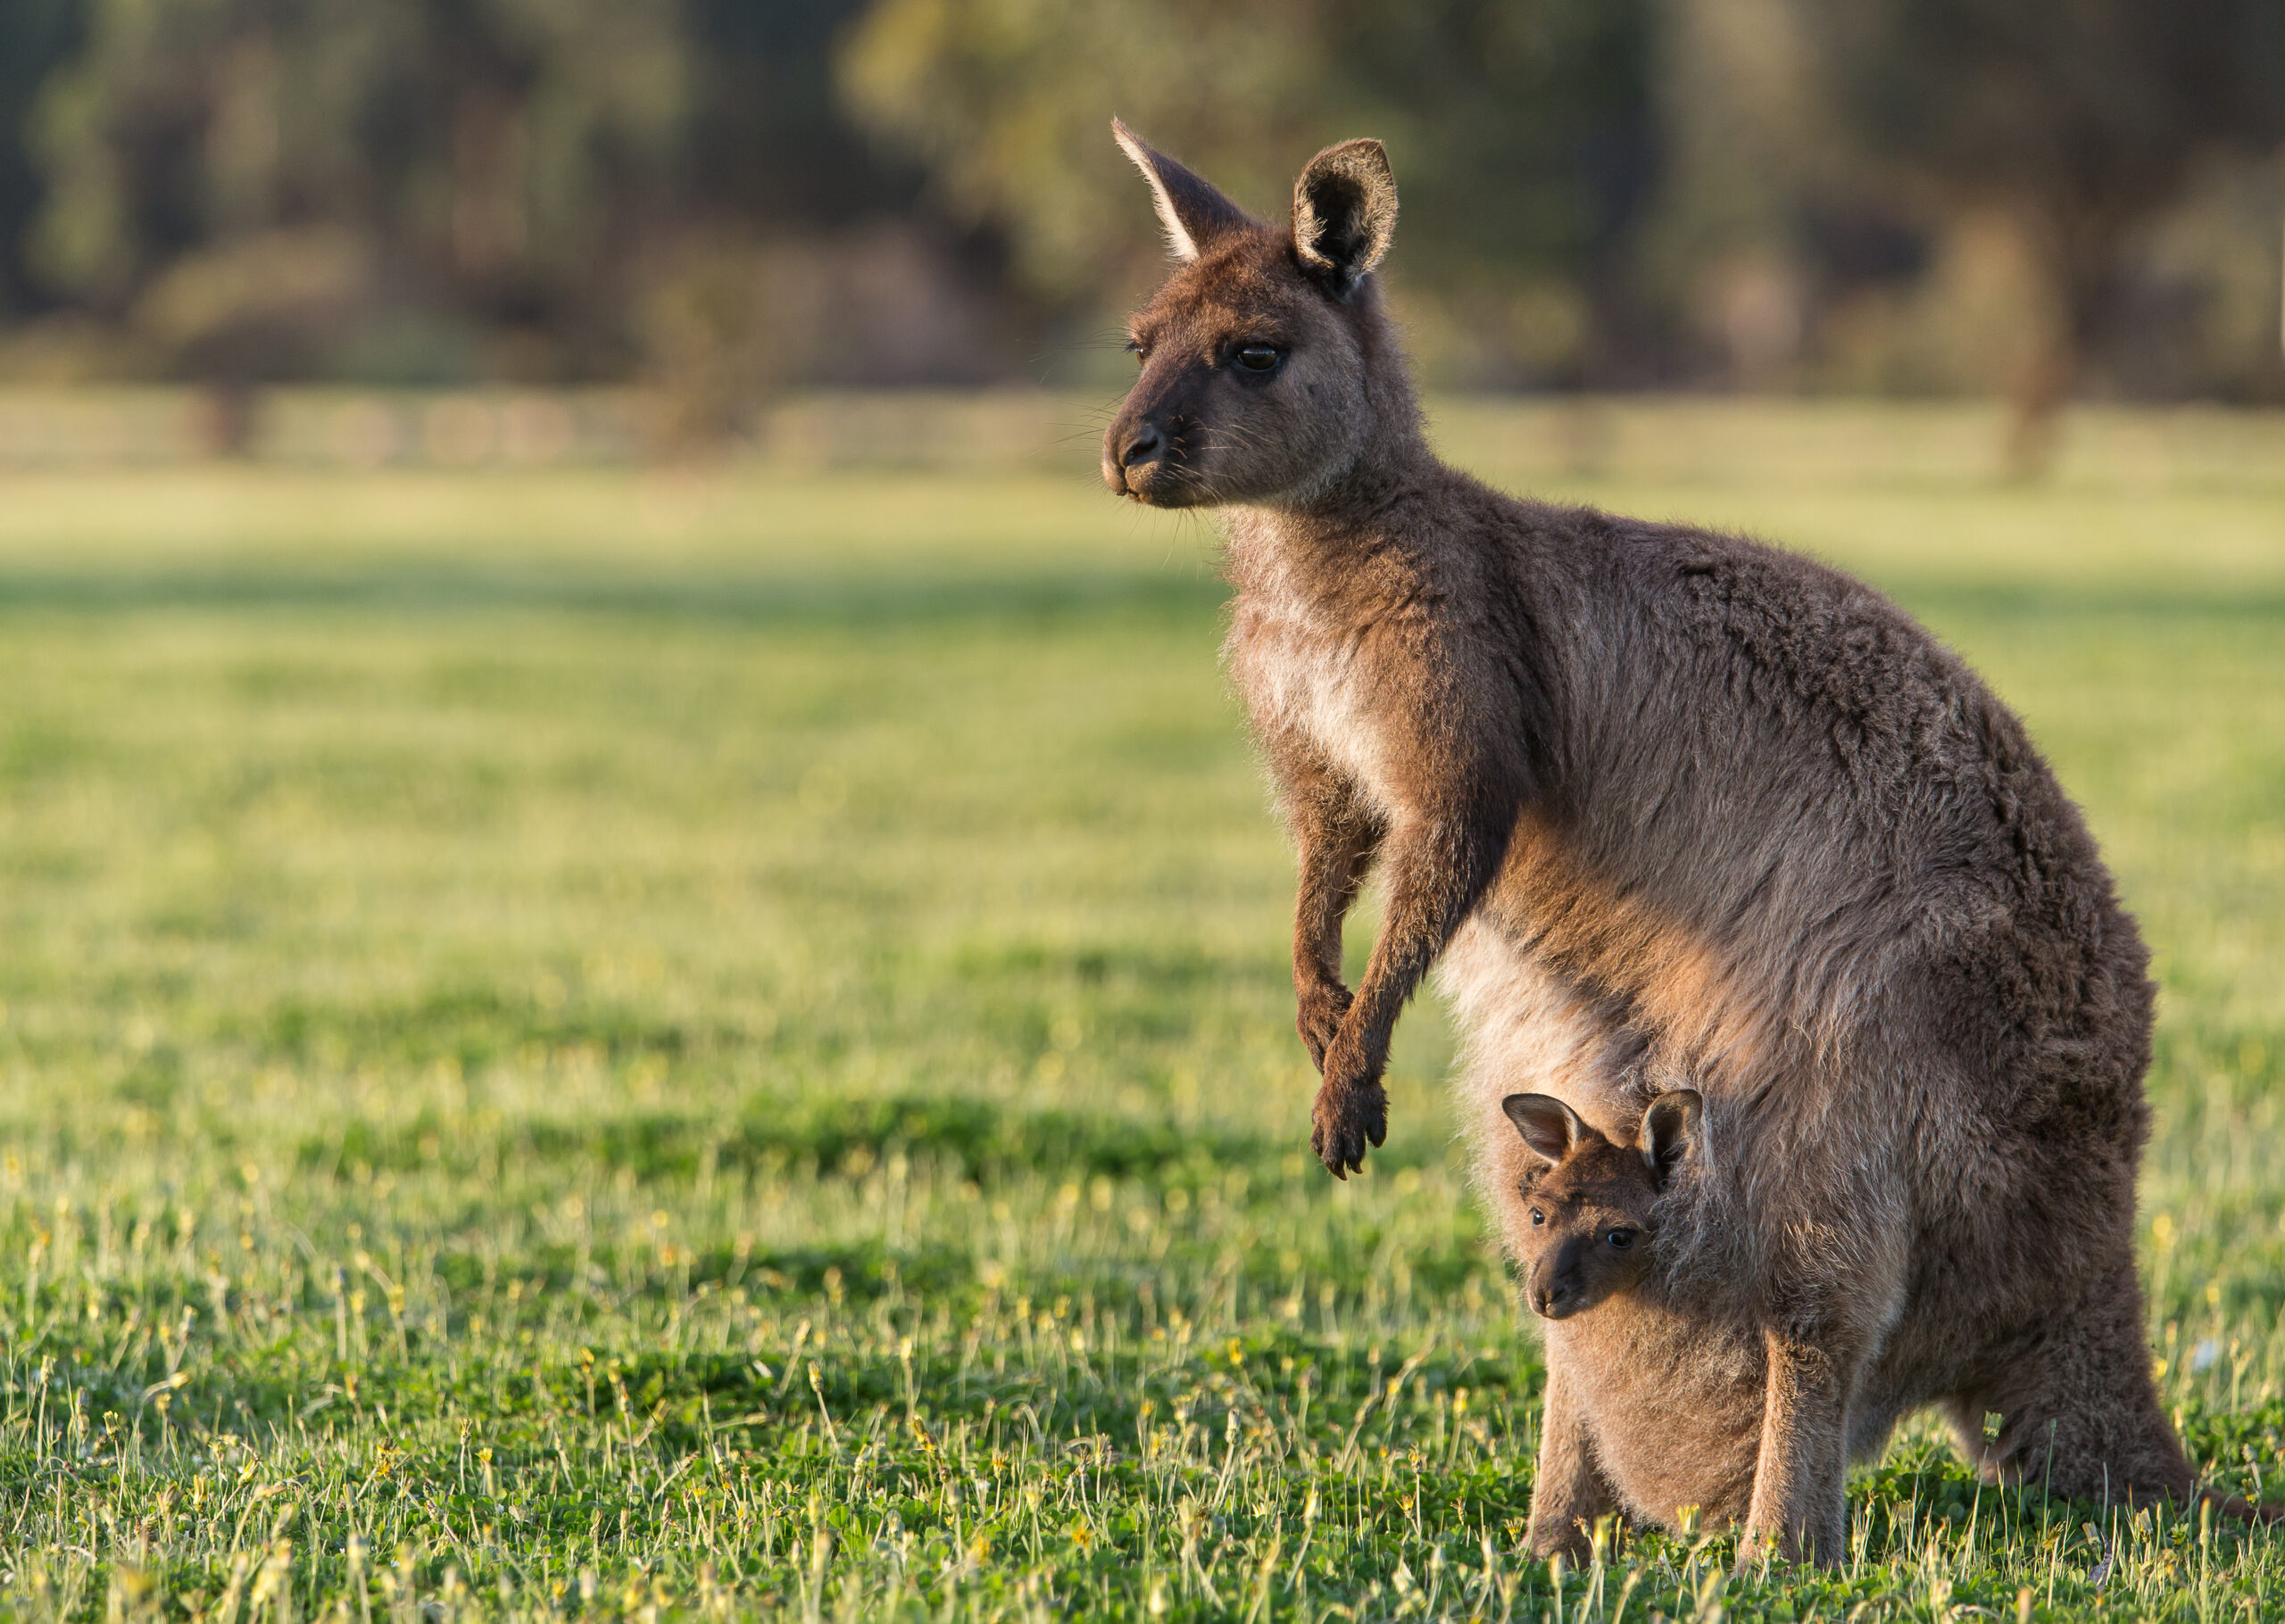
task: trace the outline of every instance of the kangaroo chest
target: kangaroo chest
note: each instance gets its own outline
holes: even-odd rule
[[[1402,799],[1392,766],[1403,723],[1370,623],[1361,623],[1274,585],[1242,591],[1234,603],[1225,658],[1258,732],[1274,754],[1281,746],[1300,742],[1352,783],[1372,808],[1384,815]]]

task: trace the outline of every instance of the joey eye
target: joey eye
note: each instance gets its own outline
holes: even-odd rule
[[[1530,1221],[1534,1227],[1543,1225],[1545,1221],[1543,1213],[1540,1209],[1533,1208],[1530,1213]]]
[[[1624,1249],[1631,1247],[1636,1239],[1637,1231],[1627,1228],[1616,1228],[1609,1231],[1608,1237],[1608,1244],[1616,1248]]]
[[[1147,363],[1149,350],[1148,346],[1138,341],[1131,340],[1125,347],[1126,352],[1135,356],[1139,365]]]
[[[1251,344],[1242,346],[1236,352],[1236,359],[1242,369],[1259,373],[1266,373],[1275,369],[1283,358],[1283,352],[1275,345],[1264,344]]]

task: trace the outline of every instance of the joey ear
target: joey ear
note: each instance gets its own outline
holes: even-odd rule
[[[1530,1148],[1551,1164],[1559,1164],[1591,1130],[1564,1101],[1550,1095],[1525,1093],[1508,1096],[1501,1101],[1502,1108]]]
[[[1382,259],[1391,244],[1398,213],[1398,198],[1394,178],[1381,142],[1371,139],[1353,139],[1327,147],[1312,159],[1296,183],[1292,217],[1297,254],[1305,270],[1321,281],[1334,298],[1344,299]]]
[[[1702,1096],[1695,1090],[1679,1089],[1660,1095],[1648,1106],[1638,1131],[1638,1143],[1643,1157],[1662,1181],[1668,1177],[1698,1142],[1703,1107]]]
[[[1156,208],[1175,258],[1185,261],[1195,260],[1212,241],[1229,232],[1255,223],[1243,211],[1208,181],[1144,144],[1116,117],[1111,127],[1116,139],[1151,186]]]

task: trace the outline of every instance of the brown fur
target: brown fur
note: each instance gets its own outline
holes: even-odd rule
[[[1534,1549],[1583,1549],[1596,1515],[1614,1512],[1675,1529],[1690,1507],[1709,1529],[1743,1520],[1751,1507],[1767,1372],[1762,1343],[1730,1320],[1707,1324],[1685,1297],[1677,1302],[1661,1250],[1661,1228],[1693,1165],[1700,1097],[1683,1090],[1659,1096],[1634,1136],[1614,1142],[1550,1095],[1513,1095],[1501,1103],[1533,1157],[1517,1189],[1518,1222],[1510,1237],[1515,1263],[1525,1276],[1525,1303],[1543,1319],[1551,1369],[1593,1374],[1572,1382],[1561,1427],[1552,1411],[1542,1440],[1539,1480],[1586,1486],[1583,1490],[1537,1494],[1528,1541]]]
[[[1684,1081],[1705,1097],[1693,1176],[1660,1223],[1660,1292],[1675,1317],[1622,1369],[1578,1362],[1567,1331],[1554,1334],[1533,1545],[1551,1550],[1615,1494],[1606,1462],[1639,1438],[1578,1452],[1615,1384],[1658,1419],[1657,1447],[1698,1451],[1711,1481],[1752,1454],[1746,1548],[1838,1558],[1847,1458],[1876,1447],[1906,1410],[1940,1404],[1988,1472],[2086,1496],[2187,1496],[2193,1476],[2157,1404],[2131,1243],[2153,1005],[2145,950],[2080,816],[2012,715],[1963,663],[1875,592],[1818,564],[1732,536],[1510,499],[1440,463],[1426,446],[1406,365],[1370,274],[1393,231],[1396,191],[1377,143],[1346,142],[1315,159],[1296,186],[1295,226],[1266,226],[1120,129],[1152,184],[1181,264],[1132,323],[1142,373],[1104,441],[1110,488],[1156,506],[1222,509],[1234,598],[1226,653],[1299,849],[1294,960],[1300,1035],[1321,1070],[1312,1145],[1344,1177],[1385,1134],[1384,1070],[1392,1026],[1433,965],[1470,1038],[1459,1100],[1483,1192],[1515,1248],[1531,1154],[1501,1114],[1510,1094],[1548,1093],[1617,1143],[1656,1096]],[[1385,889],[1385,925],[1354,996],[1341,982],[1342,921],[1369,872]],[[1668,1394],[1727,1388],[1743,1371],[1753,1391],[1676,1434]]]

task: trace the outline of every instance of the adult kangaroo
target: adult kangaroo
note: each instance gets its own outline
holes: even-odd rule
[[[1614,1143],[1632,1143],[1649,1102],[1684,1086],[1703,1096],[1695,1168],[1663,1200],[1658,1267],[1678,1308],[1760,1381],[1745,1549],[1832,1562],[1844,1552],[1846,1462],[1880,1446],[1905,1409],[1939,1403],[1988,1473],[2110,1500],[2189,1496],[2194,1476],[2160,1408],[2145,1344],[2131,1238],[2154,1000],[2145,951],[2081,818],[2013,716],[1957,657],[1876,592],[1819,564],[1730,535],[1508,498],[1435,459],[1373,272],[1392,243],[1398,195],[1380,144],[1350,140],[1317,153],[1297,181],[1290,225],[1265,224],[1113,123],[1150,185],[1177,265],[1130,328],[1142,374],[1104,439],[1102,474],[1113,492],[1157,507],[1221,509],[1234,599],[1226,651],[1299,849],[1293,959],[1300,1036],[1320,1071],[1312,1145],[1342,1177],[1385,1137],[1383,1073],[1393,1022],[1433,965],[1468,1034],[1460,1098],[1482,1189],[1514,1246],[1524,1183],[1543,1165],[1501,1112],[1508,1096],[1550,1095]],[[1566,1547],[1616,1503],[1582,1416],[1583,1369],[1551,1334],[1542,1461],[1529,1539],[1540,1553]],[[1384,926],[1353,997],[1340,979],[1343,915],[1374,870],[1385,891]]]

